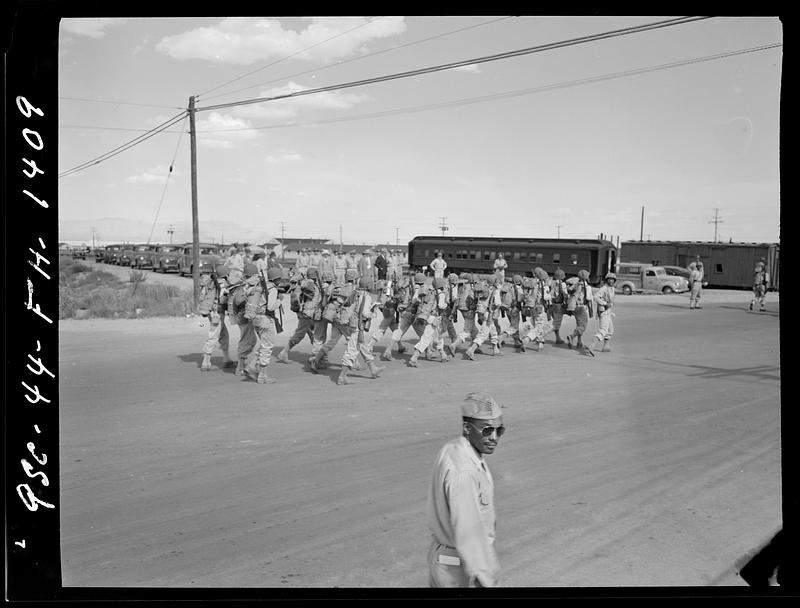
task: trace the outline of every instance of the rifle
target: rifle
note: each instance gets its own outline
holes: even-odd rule
[[[541,292],[542,304],[544,308],[548,320],[552,320],[552,313],[550,309],[550,305],[545,298],[545,290],[546,286],[545,282],[541,279],[539,279],[540,288]]]
[[[357,343],[364,343],[364,334],[367,329],[366,325],[363,319],[363,316],[366,299],[366,290],[360,294],[360,302],[358,310],[358,329],[359,333]]]
[[[272,317],[276,328],[276,333],[281,333],[283,329],[282,311],[283,313],[282,303],[280,303],[277,309],[279,313],[280,319],[275,314],[269,315],[269,311],[266,309],[269,299],[269,291],[266,278],[265,277],[262,268],[259,272],[260,283],[265,300],[265,314]]]
[[[527,316],[524,312],[524,300],[522,303],[520,300],[520,296],[521,286],[519,286],[515,283],[513,283],[513,287],[515,292],[515,303],[520,313],[521,318],[523,322],[527,322]]]

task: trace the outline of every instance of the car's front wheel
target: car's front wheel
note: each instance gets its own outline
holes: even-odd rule
[[[632,294],[632,290],[630,286],[628,285],[624,285],[622,288],[622,293],[625,295],[630,295]]]
[[[674,294],[674,290],[673,288],[669,286],[665,286],[662,290],[662,293],[665,294]]]

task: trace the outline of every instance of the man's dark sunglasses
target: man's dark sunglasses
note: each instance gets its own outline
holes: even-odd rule
[[[483,427],[478,427],[475,421],[465,418],[465,420],[474,426],[478,429],[483,437],[489,437],[496,431],[498,439],[505,433],[506,428],[503,424],[496,427],[488,425]]]

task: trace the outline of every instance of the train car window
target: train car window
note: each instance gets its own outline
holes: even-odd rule
[[[484,252],[483,256],[483,260],[487,261],[494,258],[495,256],[494,252]]]
[[[542,263],[543,259],[543,253],[537,253],[536,252],[535,257],[537,263]]]
[[[426,258],[430,257],[428,248],[427,250],[426,248],[424,251],[424,257]]]
[[[469,258],[473,260],[481,258],[480,257],[480,251],[478,251],[472,250],[474,251],[470,251]]]
[[[453,257],[453,253],[452,251],[448,251],[446,255],[446,257],[452,259]]]
[[[520,260],[520,252],[514,252],[513,256],[513,260],[516,262],[519,262]]]
[[[506,253],[505,251],[504,257],[507,259],[511,259],[512,255],[512,253],[508,251]]]
[[[571,254],[570,258],[571,264],[576,265],[578,264],[578,255],[576,254]]]
[[[718,263],[714,265],[716,266],[715,267],[714,272],[717,274],[722,274],[723,272],[723,268],[722,264]]]
[[[553,253],[553,257],[552,262],[555,263],[560,263],[560,253],[556,252],[558,253]]]

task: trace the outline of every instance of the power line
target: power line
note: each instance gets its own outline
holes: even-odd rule
[[[386,17],[379,17],[361,24],[346,31],[314,44],[299,51],[286,56],[271,63],[226,82],[216,87],[207,90],[203,93],[194,96],[197,97],[218,89],[258,72],[273,66],[292,57],[296,56],[316,47],[343,36]]]
[[[59,96],[57,99],[71,101],[77,101],[118,105],[125,105],[154,108],[163,109],[175,109],[182,110],[183,108],[179,106],[166,106],[150,104],[117,101],[111,100],[105,100],[81,98]]]
[[[335,85],[300,91],[269,97],[265,97],[196,108],[200,111],[216,110],[225,108],[266,102],[361,86],[405,78],[476,64],[518,57],[534,53],[625,35],[682,24],[709,18],[710,17],[685,17],[611,31],[517,50],[422,68],[409,71],[396,73]]]
[[[164,198],[169,181],[172,174],[175,161],[176,160],[183,134],[185,131],[185,125],[180,132],[180,133],[172,161],[170,164],[168,173],[157,209],[151,231],[146,242],[149,244],[153,234],[157,220]],[[188,116],[184,117],[184,126],[186,120]]]
[[[185,110],[172,118],[164,122],[140,136],[96,158],[76,166],[58,175],[59,178],[66,176],[104,161],[144,141],[175,124],[185,117],[187,112]]]
[[[467,105],[544,92],[643,74],[699,63],[727,58],[738,55],[781,47],[780,43],[767,45],[709,56],[630,70],[523,89],[514,90],[471,98],[464,98],[448,101],[370,113],[353,116],[340,117],[303,122],[297,122],[278,125],[257,126],[210,130],[202,132],[209,133],[218,133],[253,130],[263,130],[316,125],[376,118]]]
[[[285,76],[232,91],[212,96],[206,99],[214,99],[219,97],[244,91],[304,75],[311,73],[318,73],[324,70],[344,65],[353,62],[376,56],[385,53],[427,42],[448,36],[468,30],[481,27],[512,18],[510,15],[482,23],[460,28],[425,38],[389,48],[359,56],[332,64],[311,69]]]

